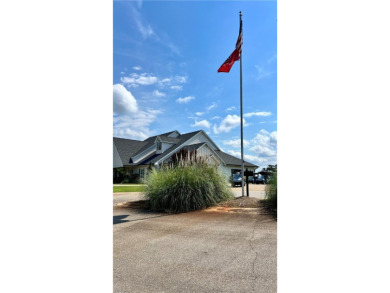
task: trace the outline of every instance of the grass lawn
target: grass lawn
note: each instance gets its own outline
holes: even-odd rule
[[[143,185],[133,185],[131,186],[113,186],[113,191],[114,193],[121,192],[144,192],[145,190],[145,186]]]

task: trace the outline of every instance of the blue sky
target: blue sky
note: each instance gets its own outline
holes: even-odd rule
[[[244,132],[244,153],[247,160],[262,167],[276,163],[277,135],[277,1],[179,1],[115,1],[113,5],[113,81],[114,103],[113,130],[114,136],[142,140],[150,136],[174,130],[184,133],[202,129],[213,139],[222,150],[240,158],[240,64],[237,60],[229,73],[217,73],[218,69],[234,49],[239,29],[239,10],[243,15],[243,94]]]

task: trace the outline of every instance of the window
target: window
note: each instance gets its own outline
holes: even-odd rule
[[[145,178],[145,169],[140,169],[139,172],[140,178],[143,179]]]
[[[158,140],[157,143],[157,150],[161,150],[162,149],[162,145],[160,140]]]

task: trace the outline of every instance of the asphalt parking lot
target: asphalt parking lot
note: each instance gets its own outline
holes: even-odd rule
[[[262,184],[249,184],[249,196],[261,199],[264,199],[265,195],[265,189],[266,185]],[[231,189],[235,197],[243,196],[242,195],[242,187],[240,186],[236,186],[238,187],[232,187]],[[247,187],[245,184],[244,189],[244,193],[246,197],[247,194]]]
[[[200,211],[178,214],[162,214],[114,206],[114,249],[113,253],[114,269],[114,292],[118,293],[133,292],[276,292],[277,284],[276,270],[277,248],[277,223],[274,217],[261,208],[255,209],[236,209],[212,208]]]

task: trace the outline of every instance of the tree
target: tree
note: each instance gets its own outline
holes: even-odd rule
[[[277,174],[277,164],[273,165],[268,165],[268,167],[261,169],[263,170],[258,173],[262,174],[265,178],[266,182],[268,183],[269,179],[272,178],[273,175]]]
[[[268,167],[262,169],[262,171],[269,172],[269,173],[273,173],[277,172],[277,164],[273,165],[268,165]]]

